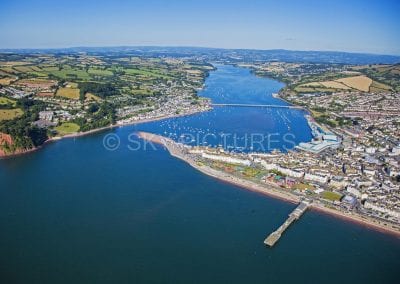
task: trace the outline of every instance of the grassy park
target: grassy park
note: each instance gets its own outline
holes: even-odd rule
[[[332,201],[339,201],[341,199],[342,195],[339,194],[331,191],[324,191],[322,194],[322,198]]]
[[[65,135],[74,133],[78,132],[80,128],[77,124],[69,122],[64,122],[66,123],[63,123],[59,126],[55,127],[55,130],[61,135]]]

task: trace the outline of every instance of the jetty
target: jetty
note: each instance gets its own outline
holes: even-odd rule
[[[286,230],[294,221],[299,219],[304,213],[307,210],[311,203],[311,201],[305,200],[304,200],[300,202],[300,203],[289,215],[288,219],[275,231],[270,234],[264,241],[264,245],[265,244],[271,247],[275,245],[275,243],[279,240],[281,236]]]
[[[210,105],[215,106],[221,106],[244,107],[249,107],[268,108],[275,108],[294,109],[305,109],[301,106],[289,105],[281,105],[263,104],[243,104],[225,103],[213,103]]]

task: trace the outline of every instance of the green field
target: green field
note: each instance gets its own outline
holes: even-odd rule
[[[66,86],[68,88],[78,88],[78,83],[72,82],[68,82]]]
[[[5,67],[1,67],[1,70],[6,73],[8,74],[21,73],[17,71],[12,68],[13,67],[7,66],[3,66]]]
[[[78,132],[80,128],[78,124],[67,122],[65,123],[64,123],[59,126],[55,127],[55,130],[61,135],[65,135]]]
[[[329,88],[320,87],[298,86],[294,88],[294,92],[295,91],[298,93],[306,93],[323,92],[334,92],[338,91],[337,89]]]
[[[79,100],[80,96],[80,90],[72,87],[64,87],[66,88],[61,88],[57,90],[56,96],[62,97],[70,99]]]
[[[322,194],[322,198],[332,201],[339,201],[341,199],[342,195],[339,194],[334,192],[328,191],[324,191]]]
[[[59,69],[58,67],[54,66],[43,66],[40,68],[44,71],[49,72],[54,71],[58,71]]]
[[[245,167],[244,171],[241,173],[245,176],[251,178],[253,178],[260,174],[261,171],[258,169],[251,167]]]
[[[164,103],[163,95],[174,92],[184,100],[193,105],[198,102],[193,96],[206,74],[197,70],[206,67],[193,61],[193,67],[189,66],[190,59],[176,59],[168,57],[152,58],[147,56],[131,56],[137,52],[106,53],[100,52],[89,53],[72,51],[68,53],[47,51],[43,52],[4,53],[0,54],[0,87],[3,91],[0,95],[0,122],[1,132],[14,134],[16,148],[29,148],[36,144],[40,145],[51,136],[62,136],[91,130],[114,124],[121,119],[119,109],[128,109],[122,114],[129,118],[149,112],[159,107],[159,102]],[[64,121],[61,114],[56,114],[55,122],[59,123],[46,125],[39,123],[35,123],[38,119],[40,111],[49,110],[57,111],[62,109],[69,112],[76,120]],[[8,86],[29,93],[31,97],[27,99],[14,99],[6,93],[12,93],[12,89],[4,90],[3,86]],[[183,107],[178,106],[170,113],[182,113]],[[248,169],[245,174],[249,176],[258,175]],[[130,108],[138,105],[138,109]],[[45,126],[38,130],[37,126]]]
[[[130,92],[134,95],[151,95],[154,93],[150,90],[144,89],[135,89]]]
[[[295,189],[300,190],[302,191],[307,189],[310,190],[315,190],[315,187],[309,184],[303,183],[298,183],[292,188]]]
[[[125,73],[129,75],[141,75],[146,77],[159,78],[167,79],[171,79],[174,77],[164,74],[156,72],[158,71],[147,69],[134,69],[130,68],[128,69],[124,69]]]
[[[70,79],[75,79],[73,78],[84,80],[90,80],[91,77],[90,76],[85,70],[73,69],[69,67],[66,67],[60,70],[50,71],[49,70],[49,74],[53,74],[52,75],[65,80]]]
[[[20,72],[24,73],[28,72],[33,71],[31,67],[29,66],[15,66],[12,68]]]
[[[13,107],[17,106],[16,105],[16,101],[14,100],[9,99],[5,97],[0,97],[0,106],[5,106],[9,105]]]
[[[88,71],[89,74],[100,76],[112,76],[113,74],[113,72],[109,70],[105,70],[101,69],[90,68]]]
[[[45,77],[49,76],[45,73],[43,72],[34,71],[26,73],[28,74],[35,77]]]
[[[22,116],[23,112],[24,113],[21,109],[17,108],[18,109],[0,109],[0,121],[7,120],[9,120]]]

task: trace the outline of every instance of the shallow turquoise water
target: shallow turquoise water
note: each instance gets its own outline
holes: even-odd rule
[[[139,141],[130,134],[139,129],[151,129],[155,126],[142,125],[121,128],[76,139],[66,139],[49,145],[33,154],[0,161],[0,283],[294,283],[397,283],[400,251],[400,242],[398,238],[312,211],[308,212],[289,229],[273,249],[266,248],[263,244],[264,237],[284,221],[295,205],[266,197],[216,180],[201,174],[181,161],[173,158],[161,147],[130,151],[128,147]],[[103,140],[106,134],[117,134],[121,145],[114,151],[105,150]],[[305,122],[298,122],[299,127],[306,127]],[[251,127],[243,126],[245,133]]]

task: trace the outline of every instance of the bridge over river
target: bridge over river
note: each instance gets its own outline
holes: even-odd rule
[[[215,106],[224,106],[243,107],[253,107],[272,108],[277,108],[294,109],[304,109],[304,108],[300,106],[286,105],[281,105],[263,104],[244,104],[226,103],[213,103],[210,105]]]

